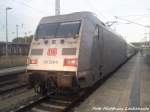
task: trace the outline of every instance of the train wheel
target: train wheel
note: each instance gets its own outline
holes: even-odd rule
[[[47,88],[48,92],[51,92],[56,90],[57,89],[57,85],[55,81],[51,78],[48,79],[46,85],[47,83]]]
[[[47,90],[45,82],[44,84],[43,82],[40,86],[40,94],[45,95],[47,94]]]
[[[34,91],[39,94],[41,92],[41,88],[39,83],[38,83],[34,85]]]
[[[47,89],[46,91],[45,84],[43,83],[38,83],[34,85],[34,91],[39,94],[43,95],[47,94]]]
[[[78,93],[80,89],[80,86],[78,84],[76,79],[74,78],[73,77],[73,81],[72,86],[73,86],[72,90],[73,88],[72,92],[74,93]]]

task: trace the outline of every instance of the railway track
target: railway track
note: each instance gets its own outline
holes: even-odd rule
[[[82,102],[90,95],[100,86],[111,76],[111,74],[109,75],[102,80],[97,82],[98,83],[94,84],[93,88],[86,89],[85,91],[82,91],[75,95],[66,96],[64,95],[56,95],[53,93],[48,94],[50,95],[44,96],[38,96],[37,98],[33,98],[33,100],[31,100],[20,105],[15,108],[16,109],[11,110],[11,112],[70,112],[74,111],[70,109],[72,109],[76,106],[80,105],[81,101]]]
[[[10,111],[13,112],[66,112],[72,108],[82,97],[84,94],[84,92],[81,92],[77,95],[71,95],[67,96],[66,94],[66,96],[60,95],[56,95],[52,93],[46,96],[42,96],[32,100],[27,103],[23,104],[18,107],[16,107],[18,108]]]
[[[95,84],[94,85],[93,87],[88,89],[84,91],[79,92],[77,95],[63,96],[65,95],[56,95],[53,93],[48,94],[50,95],[44,96],[38,96],[29,101],[22,104],[21,104],[14,109],[10,111],[13,112],[70,112],[74,111],[72,109],[77,106],[85,100],[86,100],[86,98],[90,95],[100,86],[110,77],[112,76],[112,73],[107,76],[108,77],[103,78],[103,80],[99,81]]]
[[[112,76],[112,75],[117,69],[115,70],[106,77],[105,77],[101,80],[96,83],[93,87],[88,89],[89,90],[79,92],[77,95],[66,96],[60,95],[56,95],[53,93],[48,94],[50,95],[44,96],[35,96],[37,97],[30,100],[27,101],[29,102],[23,102],[25,103],[21,104],[14,109],[12,110],[11,108],[11,112],[70,112],[74,111],[70,109],[72,109],[76,106],[77,106],[81,103],[90,95],[100,86],[110,77]],[[123,64],[118,67],[119,69]]]
[[[0,73],[0,99],[3,98],[4,98],[14,95],[19,92],[26,88],[27,88],[28,84],[26,80],[25,79],[26,74],[25,73],[25,67],[23,66],[19,67],[15,67],[1,70]]]
[[[27,87],[28,84],[26,83],[19,83],[19,81],[15,79],[10,80],[4,81],[0,83],[0,95],[3,95],[8,93],[9,95],[11,92],[18,91],[16,90],[21,89]]]

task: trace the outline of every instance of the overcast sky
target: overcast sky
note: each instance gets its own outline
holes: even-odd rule
[[[116,21],[116,20],[114,16],[116,16],[136,22],[145,25],[150,25],[150,0],[60,0],[61,2],[61,14],[65,14],[74,12],[85,11],[90,11],[96,14],[103,22],[112,21]],[[0,41],[5,41],[5,8],[8,6],[14,9],[8,11],[8,23],[9,41],[16,37],[16,24],[20,25],[19,26],[19,36],[24,36],[26,31],[28,35],[34,33],[37,25],[40,20],[43,16],[47,16],[54,15],[55,13],[55,0],[0,0]],[[143,33],[148,33],[148,29],[134,24],[127,24],[127,22],[126,21],[122,21],[117,19],[118,23],[113,25],[112,28],[117,32],[123,36],[125,37],[128,42],[143,41],[146,34]]]

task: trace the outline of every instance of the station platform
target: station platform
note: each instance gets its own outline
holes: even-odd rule
[[[133,57],[125,64],[119,69],[109,78],[95,91],[83,102],[81,104],[79,107],[75,108],[75,112],[150,112],[150,65],[147,65],[146,61],[144,56],[142,56],[139,54],[137,54],[137,55]]]
[[[24,66],[17,66],[19,67],[14,67],[3,69],[0,70],[0,77],[3,76],[14,74],[19,73],[25,72],[26,67]]]

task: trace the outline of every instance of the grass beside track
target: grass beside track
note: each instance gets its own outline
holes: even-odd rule
[[[0,69],[8,68],[11,67],[22,66],[26,64],[26,62],[27,56],[6,56],[8,57],[4,56],[1,56],[0,59]]]

